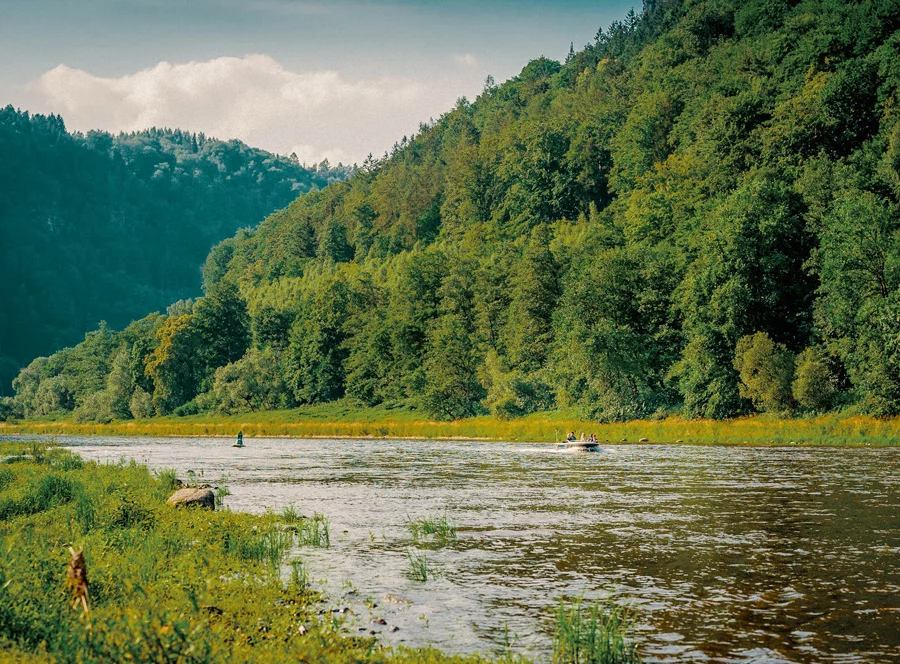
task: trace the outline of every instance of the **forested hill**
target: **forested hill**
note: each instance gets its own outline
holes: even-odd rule
[[[200,268],[210,248],[242,227],[254,225],[302,193],[346,177],[349,169],[321,167],[308,169],[293,160],[248,147],[239,141],[221,141],[177,130],[153,130],[117,136],[95,131],[84,135],[67,133],[62,117],[33,115],[8,107],[0,110],[0,281],[0,394],[10,389],[10,381],[33,357],[76,343],[102,319],[119,328],[178,299],[200,295]]]
[[[538,58],[502,86],[489,80],[477,101],[464,101],[380,160],[371,160],[347,181],[304,196],[251,232],[226,240],[212,251],[204,269],[207,297],[166,317],[151,316],[117,334],[103,329],[75,348],[34,363],[20,375],[11,412],[29,417],[72,408],[83,419],[216,409],[226,411],[274,408],[346,398],[358,403],[411,405],[437,417],[451,418],[489,411],[504,418],[562,406],[602,420],[681,414],[721,418],[754,411],[801,412],[847,409],[878,414],[900,413],[900,1],[673,0],[654,3],[616,23],[564,63]]]

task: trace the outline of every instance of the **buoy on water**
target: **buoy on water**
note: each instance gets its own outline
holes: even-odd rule
[[[243,442],[243,435],[241,430],[238,434],[237,441],[233,446],[233,447],[240,448],[244,447]]]

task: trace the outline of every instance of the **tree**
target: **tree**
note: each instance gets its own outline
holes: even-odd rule
[[[475,415],[480,411],[480,402],[485,393],[478,380],[477,367],[470,338],[458,316],[449,314],[440,317],[428,334],[428,348],[423,364],[425,383],[421,399],[424,410],[441,419],[454,419]]]
[[[783,345],[777,344],[763,331],[755,334],[742,337],[738,342],[735,352],[734,366],[740,377],[740,393],[742,397],[750,399],[758,410],[780,412],[789,410],[792,406],[792,385],[794,374],[794,356]]]
[[[210,372],[216,368],[240,359],[248,348],[250,341],[250,322],[245,301],[241,296],[237,285],[229,281],[221,281],[210,289],[206,296],[197,301],[193,309],[193,326],[199,336],[199,350],[202,361]]]
[[[506,348],[510,366],[527,373],[537,371],[545,365],[553,339],[552,317],[560,294],[557,263],[549,248],[551,233],[548,226],[542,225],[533,229],[526,243],[520,260],[511,279],[512,291],[506,331]]]
[[[833,405],[836,392],[835,381],[829,366],[827,357],[820,347],[809,347],[799,354],[796,360],[795,378],[792,384],[792,394],[797,403],[803,408],[814,411],[826,411]]]
[[[193,316],[185,315],[167,318],[157,332],[159,344],[150,356],[146,368],[147,376],[151,378],[155,387],[152,398],[156,413],[161,415],[170,413],[179,406],[188,402],[198,394],[203,372],[203,339],[195,323]]]

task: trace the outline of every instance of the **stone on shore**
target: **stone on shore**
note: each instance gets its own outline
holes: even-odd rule
[[[168,504],[174,506],[198,507],[215,510],[215,496],[214,492],[208,489],[188,488],[184,488],[175,492],[168,500]]]

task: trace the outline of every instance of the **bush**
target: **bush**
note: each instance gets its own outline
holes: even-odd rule
[[[829,409],[833,406],[836,393],[835,380],[829,367],[826,355],[818,347],[811,347],[804,350],[797,358],[795,370],[796,377],[792,385],[792,393],[794,398],[801,407],[815,411],[824,411]]]
[[[151,395],[140,387],[136,387],[130,401],[130,410],[134,419],[143,419],[152,417],[155,412]]]
[[[763,331],[743,337],[737,343],[734,363],[734,367],[740,375],[739,395],[752,401],[754,406],[760,411],[773,412],[790,410],[792,403],[791,385],[794,371],[794,357],[782,344],[777,344]]]

